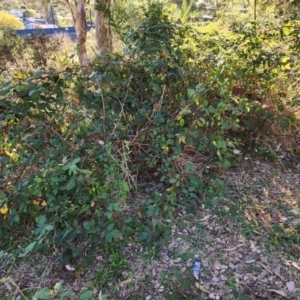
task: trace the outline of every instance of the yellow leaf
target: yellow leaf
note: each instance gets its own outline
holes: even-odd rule
[[[226,206],[224,207],[225,211],[230,211],[230,208]]]
[[[208,291],[203,287],[205,286],[200,285],[197,281],[195,284],[198,289],[206,293],[209,293],[209,291]]]
[[[122,284],[127,284],[133,281],[129,278],[129,279],[122,281]]]
[[[187,144],[186,143],[186,137],[184,136],[180,136],[179,139],[179,143]]]
[[[47,206],[47,202],[44,200],[39,204],[42,206]]]
[[[40,201],[38,200],[32,200],[32,203],[35,205],[40,205]]]
[[[60,128],[60,129],[62,133],[67,130],[68,127],[64,125],[63,124]]]
[[[4,215],[6,215],[7,214],[9,209],[8,208],[6,204],[0,209],[0,213]]]
[[[5,154],[9,156],[10,158],[14,160],[18,158],[18,155],[14,152],[15,151],[11,152],[4,150]]]

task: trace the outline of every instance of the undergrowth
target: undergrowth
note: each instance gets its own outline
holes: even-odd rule
[[[219,172],[239,165],[245,153],[267,149],[299,152],[299,142],[296,137],[298,121],[295,114],[299,106],[299,95],[295,87],[297,80],[292,80],[299,72],[299,50],[298,29],[288,22],[284,24],[247,22],[234,25],[226,36],[217,31],[202,33],[178,20],[173,20],[161,4],[151,4],[145,12],[145,17],[137,29],[126,34],[124,52],[100,57],[91,63],[89,75],[83,74],[75,64],[58,71],[41,66],[27,75],[18,71],[6,72],[1,75],[0,104],[0,149],[1,153],[0,202],[0,233],[2,249],[18,257],[25,257],[29,252],[55,253],[54,260],[63,265],[87,252],[83,241],[88,239],[91,250],[102,241],[129,240],[136,237],[145,242],[156,241],[162,236],[168,236],[168,228],[153,225],[156,216],[171,216],[179,204],[195,210],[205,200],[216,206],[222,201],[222,188],[224,184],[218,177]],[[160,191],[149,192],[147,197],[141,197],[141,182],[161,183]],[[20,238],[25,233],[30,241]],[[282,146],[276,149],[279,141]]]

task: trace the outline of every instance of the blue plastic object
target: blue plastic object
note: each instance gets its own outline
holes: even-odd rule
[[[201,275],[202,265],[202,264],[201,260],[194,260],[193,267],[193,276],[197,279],[199,279]]]

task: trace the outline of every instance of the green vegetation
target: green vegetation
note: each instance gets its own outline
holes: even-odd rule
[[[62,57],[59,39],[51,39],[44,36],[20,39],[6,32],[0,36],[1,69],[0,84],[0,263],[5,273],[0,273],[0,299],[11,299],[18,294],[24,299],[67,299],[72,293],[78,299],[148,299],[194,299],[216,299],[218,291],[227,299],[251,299],[268,293],[275,299],[280,296],[297,295],[290,282],[300,283],[295,278],[298,266],[296,258],[300,239],[298,174],[300,149],[298,80],[300,69],[299,21],[275,16],[254,21],[251,16],[237,12],[235,18],[225,18],[228,11],[224,9],[215,23],[204,23],[190,11],[192,6],[184,2],[182,13],[175,5],[156,3],[140,6],[134,20],[121,20],[122,4],[111,18],[125,50],[96,57],[82,70],[74,60],[74,55]],[[31,277],[41,283],[24,287],[14,270],[22,270],[22,263],[36,269]],[[200,255],[204,262],[202,281],[196,282],[189,269],[193,258]],[[275,287],[261,284],[269,272],[282,284]],[[41,281],[52,273],[67,282]],[[126,17],[132,14],[129,8],[124,9]],[[266,266],[267,263],[277,264],[276,268]],[[289,159],[285,166],[280,157]],[[252,280],[257,284],[255,289],[251,289]],[[28,64],[20,62],[25,55]],[[243,276],[236,270],[243,269]]]
[[[2,31],[5,30],[22,29],[24,28],[24,26],[22,22],[20,21],[15,17],[6,12],[1,12],[0,10],[0,28]]]
[[[37,17],[38,15],[36,11],[32,9],[28,9],[24,11],[23,16],[24,18],[28,18]]]

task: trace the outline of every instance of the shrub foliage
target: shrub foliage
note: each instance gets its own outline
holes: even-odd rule
[[[3,30],[9,30],[20,29],[24,29],[24,24],[15,17],[6,12],[0,12],[0,29]]]
[[[239,164],[242,152],[262,145],[260,141],[274,134],[292,134],[297,122],[292,108],[299,105],[299,98],[290,87],[289,76],[299,71],[297,38],[292,28],[287,31],[278,25],[264,24],[264,30],[259,32],[257,24],[251,23],[236,25],[226,37],[219,32],[201,34],[191,26],[172,19],[161,4],[152,4],[145,12],[145,18],[138,28],[127,35],[124,54],[112,54],[97,58],[92,64],[90,75],[83,75],[76,66],[67,67],[61,73],[41,67],[27,76],[20,72],[2,75],[0,94],[0,147],[1,151],[0,206],[0,237],[14,234],[21,225],[33,227],[34,241],[24,250],[15,250],[21,256],[39,248],[46,252],[51,244],[68,244],[70,248],[64,259],[69,259],[82,251],[82,246],[75,246],[77,239],[84,234],[90,235],[92,243],[104,238],[108,241],[138,234],[140,239],[148,241],[154,238],[146,218],[161,214],[171,214],[177,204],[196,206],[205,197],[209,197],[218,193],[222,184],[220,180],[207,176],[208,171],[198,169],[204,160],[220,170]],[[161,181],[164,187],[161,196],[158,192],[141,199],[134,195],[139,189],[140,178],[144,181]]]

